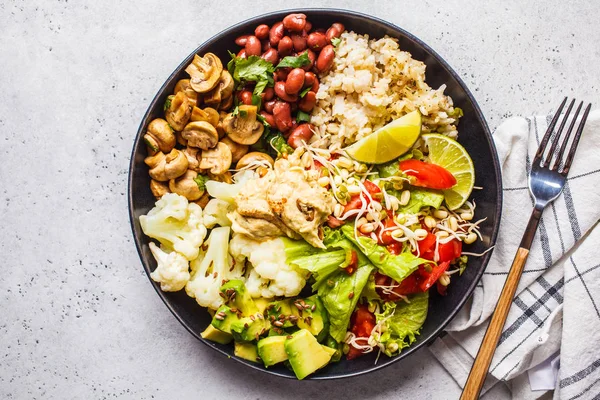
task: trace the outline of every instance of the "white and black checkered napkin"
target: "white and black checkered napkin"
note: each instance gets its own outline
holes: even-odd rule
[[[484,387],[485,391],[499,380],[511,380],[513,398],[534,399],[544,395],[543,391],[532,392],[525,372],[556,354],[560,354],[560,365],[554,398],[567,399],[596,399],[600,391],[600,228],[597,223],[600,219],[600,109],[590,113],[567,183],[561,196],[545,210],[519,286],[490,369],[492,377]],[[527,178],[531,161],[550,119],[545,117],[507,119],[496,131],[494,137],[503,169],[504,205],[499,237],[490,262],[471,300],[446,329],[450,333],[437,341],[429,348],[460,385],[464,385],[473,361],[484,335],[488,320],[494,309],[532,209],[533,203],[528,191]]]

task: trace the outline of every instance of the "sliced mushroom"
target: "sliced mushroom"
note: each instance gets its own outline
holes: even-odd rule
[[[271,167],[273,167],[274,161],[272,157],[265,153],[259,152],[250,152],[244,156],[237,162],[236,167],[237,170],[251,166],[260,167],[267,167],[268,164]]]
[[[196,147],[205,150],[215,147],[218,142],[218,134],[215,127],[205,121],[198,121],[194,122],[191,122],[187,124],[182,132],[182,138],[187,140],[188,146]]]
[[[226,134],[226,133],[223,127],[223,122],[225,118],[226,118],[228,114],[225,112],[221,111],[219,114],[219,121],[216,127],[219,137],[221,140]]]
[[[202,151],[202,157],[200,163],[200,169],[207,170],[214,175],[220,175],[225,173],[230,168],[232,161],[232,156],[231,151],[226,144],[220,142],[212,149]]]
[[[240,144],[235,142],[228,137],[225,137],[219,141],[223,143],[230,148],[232,155],[232,162],[236,163],[249,151],[249,146]]]
[[[195,54],[193,62],[184,70],[191,76],[190,83],[192,88],[199,93],[206,93],[215,87],[219,81],[223,68],[220,60],[214,53],[207,53],[202,57]]]
[[[257,107],[253,105],[240,105],[237,114],[231,113],[227,115],[222,124],[225,131],[228,134],[229,138],[237,143],[247,145],[251,145],[257,142],[260,138],[264,130],[264,126],[263,123],[257,120]]]
[[[174,148],[176,140],[175,136],[170,126],[166,120],[158,118],[150,122],[147,128],[147,132],[144,136],[144,140],[150,149],[154,152],[151,153],[154,154],[159,151],[166,153],[170,152]]]
[[[185,173],[188,167],[188,162],[186,157],[181,151],[174,149],[166,155],[164,153],[160,152],[150,157],[148,157],[143,161],[150,167],[149,174],[152,179],[162,182],[177,178]]]
[[[221,103],[229,100],[232,95],[234,87],[234,82],[232,77],[227,70],[222,70],[220,78],[218,84],[209,92],[204,96],[204,103],[209,106],[216,108],[220,108]]]
[[[208,122],[215,127],[218,125],[219,119],[219,115],[218,111],[210,107],[207,107],[203,109],[197,108],[199,107],[194,107],[192,111],[191,117],[191,121],[204,121]]]
[[[206,190],[201,197],[201,198],[193,202],[199,205],[200,207],[204,209],[210,200],[210,196]]]
[[[226,110],[230,109],[233,104],[233,95],[232,95],[227,98],[223,100],[223,98],[219,106],[219,110]]]
[[[215,175],[209,172],[208,174],[207,174],[210,180],[232,184],[233,182],[232,176],[230,171],[226,171],[225,173],[219,175]]]
[[[181,91],[185,93],[188,98],[190,105],[195,106],[198,104],[198,93],[192,89],[189,79],[183,79],[178,81],[174,89],[175,94]]]
[[[168,97],[165,103],[165,116],[167,121],[175,131],[181,131],[188,122],[191,115],[192,107],[184,92],[178,92],[177,94]]]
[[[198,172],[200,172],[199,164],[200,162],[201,154],[200,149],[192,147],[186,147],[186,149],[182,151],[186,157],[188,161],[188,169]]]
[[[176,139],[177,143],[181,145],[182,146],[186,147],[188,144],[187,145],[187,140],[182,137],[181,132],[175,132]]]
[[[197,183],[194,179],[198,177],[198,172],[188,169],[185,174],[176,179],[171,179],[169,182],[169,188],[172,192],[180,195],[186,197],[187,200],[194,201],[200,199],[203,194],[204,194],[204,190],[200,190],[200,189]]]
[[[150,188],[152,193],[157,200],[159,200],[164,194],[169,193],[171,192],[167,183],[158,181],[153,179],[151,179],[150,184]]]

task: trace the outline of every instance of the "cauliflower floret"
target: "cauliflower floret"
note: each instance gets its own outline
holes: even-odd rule
[[[231,226],[231,222],[227,215],[230,210],[230,203],[220,199],[212,198],[207,204],[204,209],[203,213],[203,217],[204,225],[209,229],[213,228],[215,225],[224,226]]]
[[[185,287],[187,293],[190,297],[195,298],[199,305],[216,310],[223,304],[223,299],[220,295],[220,288],[224,280],[240,279],[244,280],[243,275],[244,263],[233,262],[228,252],[230,229],[229,227],[217,227],[212,230],[206,242],[203,246],[203,250],[197,258],[191,262],[191,266],[192,272],[191,277]]]
[[[173,249],[182,255],[188,260],[193,260],[198,257],[199,249],[207,233],[207,229],[203,224],[202,211],[201,207],[194,203],[189,203],[185,197],[172,193],[168,193],[155,203],[155,207],[150,210],[147,215],[140,216],[140,222],[143,232],[148,236],[157,240],[162,244]]]
[[[243,263],[246,258],[252,265],[253,269],[249,271],[246,286],[252,297],[272,298],[276,296],[283,296],[290,297],[298,295],[306,283],[305,276],[294,267],[286,263],[286,239],[278,238],[260,242],[253,240],[242,234],[234,234],[230,244],[230,252],[238,264]]]
[[[161,290],[171,292],[179,291],[184,288],[190,277],[188,260],[180,254],[174,251],[170,252],[166,252],[162,250],[152,242],[149,245],[151,251],[157,263],[157,268],[149,276],[156,282],[160,283]]]

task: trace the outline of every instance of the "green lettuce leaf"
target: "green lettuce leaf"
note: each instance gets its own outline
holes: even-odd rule
[[[410,296],[409,299],[410,303],[402,301],[396,303],[392,302],[385,302],[382,313],[376,315],[376,322],[386,321],[383,323],[387,328],[379,340],[382,343],[387,347],[385,353],[390,356],[399,352],[403,348],[410,346],[415,340],[427,316],[428,308],[428,291]],[[398,345],[398,350],[394,351],[390,346],[393,342]]]
[[[318,294],[329,315],[330,323],[330,334],[336,341],[340,342],[344,339],[350,320],[352,313],[356,306],[360,298],[360,294],[367,283],[370,275],[374,268],[369,262],[361,265],[359,261],[359,266],[353,274],[349,276],[344,270],[339,270],[327,278],[327,284],[319,285]]]
[[[383,246],[378,245],[377,242],[368,237],[362,236],[355,237],[353,225],[344,225],[341,228],[343,234],[358,247],[361,251],[383,274],[388,276],[399,282],[403,280],[417,269],[419,265],[429,263],[430,261],[417,257],[408,251],[395,255],[392,254]]]
[[[443,193],[430,189],[419,188],[411,187],[410,191],[411,195],[409,203],[405,206],[400,207],[397,212],[400,213],[405,213],[414,214],[419,212],[423,207],[431,207],[438,209],[441,205],[444,199]],[[393,194],[398,198],[400,198],[398,193]],[[392,194],[389,190],[388,194]]]

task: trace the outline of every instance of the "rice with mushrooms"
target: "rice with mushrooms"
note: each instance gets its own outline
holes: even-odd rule
[[[453,108],[452,99],[444,94],[445,84],[434,91],[425,81],[425,64],[412,58],[410,53],[400,50],[397,40],[386,36],[378,40],[369,40],[369,35],[359,35],[353,32],[347,32],[342,34],[330,72],[321,78],[317,98],[317,104],[312,113],[311,121],[317,128],[317,142],[332,149],[338,149],[354,142],[370,134],[387,123],[417,109],[423,114],[423,132],[436,132],[456,138],[457,134],[456,124],[461,110]]]

